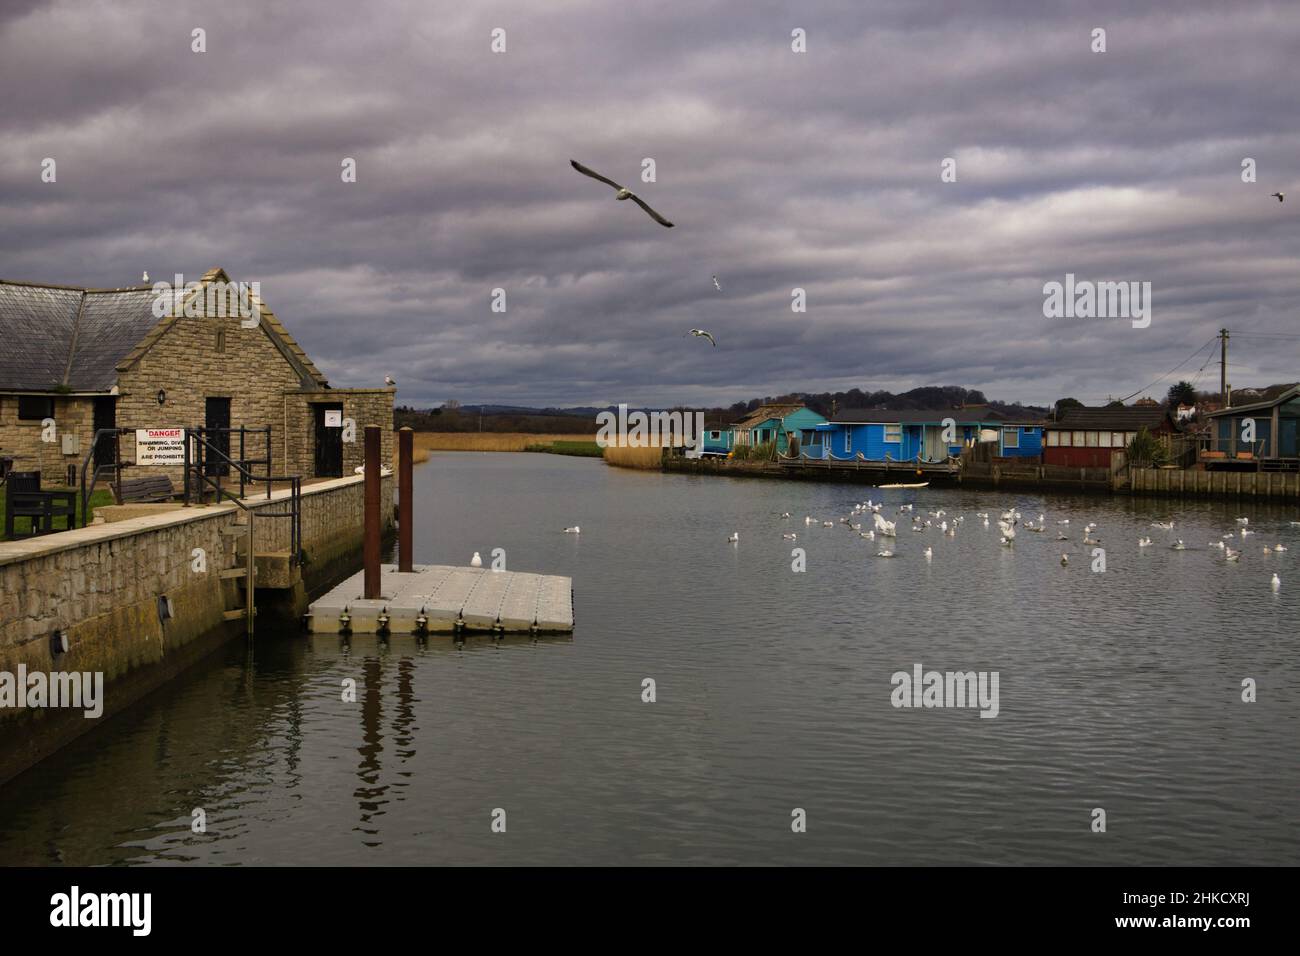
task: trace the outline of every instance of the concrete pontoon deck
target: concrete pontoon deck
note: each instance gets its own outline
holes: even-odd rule
[[[381,598],[364,599],[364,571],[356,573],[311,604],[306,621],[312,632],[397,633],[449,632],[456,630],[569,632],[573,630],[572,578],[469,567],[413,565],[413,572],[401,573],[394,564],[380,566]]]

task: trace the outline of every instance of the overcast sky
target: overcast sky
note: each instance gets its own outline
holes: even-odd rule
[[[963,384],[998,399],[1046,403],[1068,394],[1092,403],[1140,390],[1229,326],[1234,386],[1300,380],[1300,3],[883,1],[780,4],[753,0],[434,2],[427,0],[221,0],[0,0],[0,278],[112,287],[222,266],[236,279],[260,281],[263,296],[335,385],[376,385],[389,373],[399,382],[399,403],[720,404],[787,391]],[[1148,329],[1121,319],[1044,318],[1043,285],[1069,274],[1094,281],[1150,281],[1154,304]],[[630,186],[677,225],[671,231],[567,166],[572,157]],[[1202,369],[1209,349],[1149,393]],[[1198,384],[1217,389],[1217,350]],[[40,181],[44,157],[57,160],[57,183]],[[357,183],[341,182],[343,158],[356,158]],[[712,330],[719,346],[682,334],[694,326]],[[793,288],[806,289],[807,313],[791,311]],[[1258,182],[1242,183],[1243,158],[1256,160]],[[956,160],[956,183],[940,182],[944,158]],[[644,158],[655,159],[657,182],[640,182]],[[807,53],[792,52],[792,30],[806,30]],[[490,311],[495,287],[506,290],[506,313]],[[205,29],[207,53],[191,51],[193,29]],[[1106,29],[1106,53],[1091,51],[1096,27]],[[505,29],[506,53],[491,52],[496,27]]]

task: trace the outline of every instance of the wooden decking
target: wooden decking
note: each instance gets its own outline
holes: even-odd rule
[[[314,632],[395,633],[451,632],[457,630],[523,632],[570,632],[574,627],[571,578],[465,567],[415,565],[413,573],[400,573],[395,565],[381,566],[381,598],[364,599],[363,571],[357,573],[311,604],[307,619],[309,628]]]

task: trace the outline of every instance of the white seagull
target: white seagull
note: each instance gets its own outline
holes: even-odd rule
[[[142,282],[147,283],[149,282],[149,277],[146,269],[142,274]]]
[[[718,292],[722,292],[721,287],[717,276],[713,274],[712,279],[713,283]]]
[[[1277,573],[1273,573],[1271,580],[1271,584],[1272,590],[1276,591],[1280,589],[1281,581],[1279,576]]]
[[[482,566],[482,560],[479,552],[475,551],[469,566],[477,568]]]
[[[1270,198],[1276,198],[1280,203],[1284,201],[1284,194],[1280,192],[1275,192],[1277,193],[1270,194]]]
[[[564,528],[564,533],[569,534],[580,534],[580,526],[576,526]]]
[[[873,513],[873,518],[876,531],[883,536],[896,537],[896,523],[885,520],[879,514]]]
[[[385,385],[391,387],[395,387],[397,383],[395,381],[391,376],[386,375],[384,379]]]
[[[685,335],[707,338],[714,347],[716,347],[716,341],[709,331],[701,329],[692,329]]]
[[[576,171],[606,184],[616,190],[616,199],[620,201],[631,199],[658,223],[667,228],[671,228],[675,225],[664,218],[628,189],[621,185],[572,160],[571,165]]]
[[[738,542],[738,532],[734,532],[728,537],[727,541],[734,544]]]

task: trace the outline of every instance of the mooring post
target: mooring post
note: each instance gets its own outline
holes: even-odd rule
[[[364,595],[366,599],[377,599],[381,597],[380,552],[380,511],[381,489],[380,460],[381,434],[379,426],[371,425],[365,428],[364,495],[364,537],[363,550],[364,572]]]
[[[399,429],[399,511],[398,515],[399,529],[399,572],[408,573],[413,572],[412,555],[413,530],[412,525],[413,503],[412,477],[413,431],[409,426]]]

